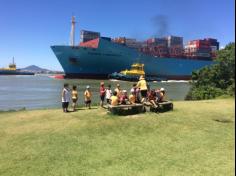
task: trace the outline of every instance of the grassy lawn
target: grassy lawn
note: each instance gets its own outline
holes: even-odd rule
[[[6,112],[0,113],[0,176],[6,176],[14,175],[17,176],[73,176],[88,176],[92,175],[101,176],[144,176],[173,175],[180,176],[184,175],[189,176],[210,175],[214,176],[218,175],[227,176],[234,175],[234,154],[235,149],[234,140],[235,140],[234,99],[220,99],[216,100],[189,102],[174,102],[174,111],[160,114],[148,113],[138,115],[121,117],[108,115],[104,109],[96,108],[89,110],[80,110],[74,113],[62,113],[62,109],[24,111],[14,112]]]

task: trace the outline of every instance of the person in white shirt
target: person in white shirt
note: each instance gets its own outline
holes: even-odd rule
[[[61,96],[62,94],[62,104],[63,112],[69,112],[68,109],[69,104],[70,100],[70,93],[68,84],[64,84],[64,88],[63,88],[62,92]]]
[[[108,85],[108,88],[106,90],[105,97],[108,105],[109,104],[110,104],[112,94],[111,85]]]

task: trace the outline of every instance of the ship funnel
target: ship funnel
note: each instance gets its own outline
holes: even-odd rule
[[[71,25],[70,41],[70,45],[73,46],[74,46],[75,42],[75,22],[76,24],[75,20],[75,16],[72,16]]]

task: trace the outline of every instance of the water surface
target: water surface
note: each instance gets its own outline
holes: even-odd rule
[[[30,109],[52,108],[56,108],[61,107],[61,91],[64,83],[69,83],[72,88],[72,85],[78,85],[79,97],[79,104],[82,105],[83,103],[83,93],[87,85],[90,85],[93,95],[93,104],[99,104],[99,90],[100,80],[87,80],[83,79],[63,80],[54,79],[47,76],[36,76],[0,76],[0,110],[19,109],[23,108]],[[158,82],[156,83],[150,83],[151,89],[159,87],[164,87],[167,91],[167,95],[169,99],[174,100],[184,100],[185,97],[190,87],[189,82]],[[111,84],[113,91],[117,83],[119,83],[122,89],[126,89],[128,92],[132,86],[133,82],[119,81],[113,81],[105,80],[105,85]]]

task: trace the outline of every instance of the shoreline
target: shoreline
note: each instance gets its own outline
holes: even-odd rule
[[[15,112],[29,111],[42,110],[57,110],[62,108],[60,107],[54,107],[44,108],[46,107],[38,108],[28,108],[28,109],[25,107],[23,107],[18,109],[14,109],[2,110],[0,108],[0,113]],[[220,96],[222,97],[218,97],[214,99],[202,100],[169,100],[172,101],[173,103],[182,102],[202,102],[209,101],[207,102],[218,100],[230,99],[235,100],[235,97],[225,96]],[[94,108],[99,108],[99,103],[95,103],[90,106]],[[80,105],[76,107],[78,108],[76,109],[86,109],[84,105]],[[71,108],[71,104],[72,104],[70,101],[69,109]]]

